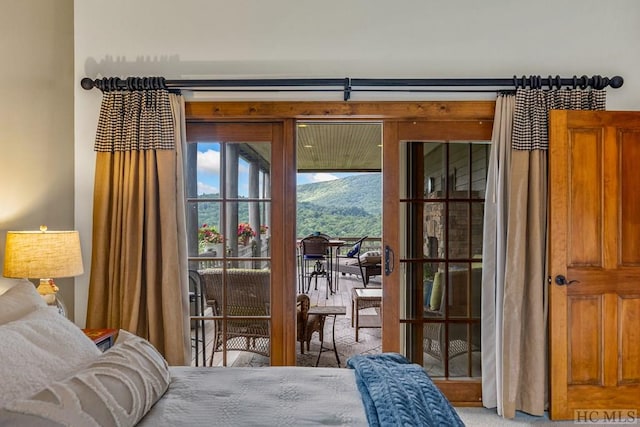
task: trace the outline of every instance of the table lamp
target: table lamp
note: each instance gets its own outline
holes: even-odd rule
[[[83,267],[79,236],[78,231],[47,231],[47,226],[41,226],[39,231],[7,231],[3,275],[10,278],[39,278],[40,282],[36,289],[49,305],[57,306],[62,315],[66,315],[66,309],[62,300],[57,294],[58,289],[52,278],[74,277],[83,273]]]

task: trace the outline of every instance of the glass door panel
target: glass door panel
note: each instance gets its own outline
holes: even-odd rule
[[[195,346],[200,353],[204,347],[206,363],[215,366],[233,366],[239,360],[251,360],[251,365],[270,365],[274,345],[282,349],[283,343],[273,341],[273,283],[271,271],[274,260],[270,247],[270,239],[273,228],[271,186],[279,184],[272,179],[272,151],[279,141],[274,141],[269,130],[272,125],[258,124],[230,125],[197,123],[196,132],[188,133],[186,201],[189,269],[199,273],[201,289],[191,289],[195,296],[202,298],[204,310],[192,310],[192,318],[205,318],[204,342]]]
[[[401,142],[399,163],[402,171],[400,185],[400,221],[403,234],[400,251],[401,281],[403,300],[400,312],[401,331],[406,354],[415,362],[422,364],[432,377],[472,377],[480,375],[480,298],[482,267],[482,229],[484,209],[484,188],[486,184],[486,165],[489,154],[489,144],[476,142],[419,141],[415,142]]]

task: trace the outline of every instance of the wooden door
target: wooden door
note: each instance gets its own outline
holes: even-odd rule
[[[550,117],[550,151],[549,155],[550,187],[550,343],[551,419],[601,420],[637,419],[635,411],[640,412],[640,190],[640,113],[619,112],[552,111]]]

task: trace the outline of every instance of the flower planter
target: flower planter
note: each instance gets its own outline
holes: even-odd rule
[[[225,246],[221,243],[207,243],[203,245],[203,252],[200,254],[204,255],[222,257],[223,255],[223,246]]]

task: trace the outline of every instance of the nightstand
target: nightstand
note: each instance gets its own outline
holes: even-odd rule
[[[83,329],[83,331],[97,346],[103,352],[112,347],[114,343],[118,333],[118,329],[101,328],[99,329]]]

